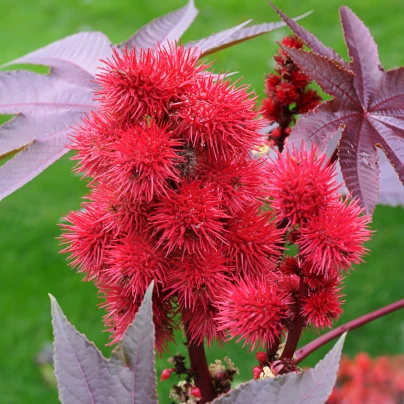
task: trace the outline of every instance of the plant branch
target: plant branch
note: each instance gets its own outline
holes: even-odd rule
[[[404,299],[391,304],[372,312],[362,316],[339,327],[319,337],[315,340],[308,344],[303,347],[296,352],[296,363],[299,363],[301,361],[314,351],[330,341],[338,337],[347,331],[352,330],[385,315],[400,309],[404,308]]]
[[[197,403],[204,404],[214,400],[216,397],[216,395],[212,381],[211,375],[209,371],[208,364],[203,343],[201,344],[197,344],[190,342],[190,338],[187,331],[187,343],[186,345],[188,350],[190,361],[191,368],[193,372],[194,376],[195,385],[200,389],[202,395],[202,399]]]
[[[267,353],[268,359],[270,362],[274,362],[273,361],[277,352],[278,351],[281,340],[281,338],[280,337],[276,337],[273,342],[272,344],[268,344],[267,349]]]
[[[288,128],[293,121],[294,119],[293,115],[289,109],[289,105],[283,108],[283,110],[282,119],[278,122],[281,133],[280,137],[276,140],[276,143],[278,147],[279,152],[282,153],[285,145],[285,141],[289,134],[285,132],[285,129]]]
[[[332,165],[333,164],[337,161],[339,156],[338,155],[338,145],[334,150],[332,154],[328,163],[328,165]]]
[[[304,280],[304,276],[301,276],[300,279],[299,291],[299,295],[297,304],[296,313],[295,319],[292,327],[288,334],[285,347],[281,356],[281,359],[291,359],[295,352],[303,329],[305,325],[305,319],[301,313],[302,302],[308,291],[308,287]]]

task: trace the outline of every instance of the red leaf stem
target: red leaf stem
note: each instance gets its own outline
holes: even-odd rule
[[[381,317],[397,310],[404,308],[404,299],[401,300],[364,315],[341,326],[319,337],[313,341],[303,347],[296,352],[296,363],[300,362],[310,354],[325,344],[343,334],[344,332],[352,330]]]

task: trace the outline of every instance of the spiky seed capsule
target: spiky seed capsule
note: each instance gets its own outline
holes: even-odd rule
[[[194,387],[191,388],[190,393],[193,396],[199,399],[202,399],[202,395],[200,390],[199,388],[194,386]]]
[[[168,379],[171,378],[172,374],[172,370],[170,369],[164,369],[161,374],[161,378],[160,381],[163,381]]]
[[[263,372],[263,368],[260,366],[255,366],[253,369],[253,375],[254,379],[258,379],[260,378],[260,374]]]

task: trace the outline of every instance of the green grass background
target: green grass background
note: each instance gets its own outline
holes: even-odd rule
[[[66,263],[66,257],[58,254],[59,247],[55,238],[60,233],[57,224],[64,213],[78,208],[85,191],[84,183],[71,173],[72,162],[66,156],[30,183],[0,203],[0,402],[9,404],[26,403],[57,403],[57,391],[46,384],[34,362],[35,355],[47,341],[52,341],[48,292],[55,296],[71,322],[108,355],[112,349],[105,347],[108,335],[102,332],[102,311],[97,308],[99,301],[95,287],[91,284],[81,282],[81,276],[70,270]],[[84,30],[102,30],[115,43],[121,42],[149,20],[183,5],[185,0],[80,0],[2,0],[0,4],[0,64],[68,35]],[[368,246],[371,250],[366,262],[346,278],[346,302],[341,323],[403,297],[404,281],[404,209],[379,206],[375,211],[373,226],[377,231]],[[382,62],[386,68],[393,68],[404,64],[402,19],[404,14],[404,2],[395,0],[312,0],[298,2],[290,0],[277,0],[276,4],[291,16],[296,16],[310,10],[315,11],[302,24],[345,57],[346,53],[339,25],[338,7],[343,4],[350,6],[368,25],[378,43]],[[196,39],[235,25],[253,17],[255,23],[279,20],[265,0],[196,0],[200,13],[196,21],[183,38],[187,40]],[[217,70],[239,71],[244,77],[242,82],[249,83],[262,96],[264,75],[272,66],[272,56],[276,50],[274,39],[280,39],[290,31],[285,28],[212,56]],[[397,312],[353,332],[348,336],[344,349],[345,353],[352,355],[360,351],[368,351],[371,355],[396,354],[404,352],[404,317],[402,312]],[[239,381],[249,379],[255,356],[235,344],[229,344],[225,352],[217,348],[209,349],[209,359],[222,358],[227,354],[242,368]],[[167,393],[170,381],[160,387],[160,403],[168,403]],[[311,366],[328,350],[329,345],[303,363]],[[156,360],[159,372],[167,364],[165,358]],[[309,330],[304,337],[306,343],[315,336]]]

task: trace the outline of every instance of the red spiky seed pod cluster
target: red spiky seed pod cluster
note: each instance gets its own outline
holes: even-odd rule
[[[315,150],[288,151],[275,161],[253,160],[249,153],[259,146],[261,122],[256,116],[254,99],[245,87],[238,87],[222,77],[213,78],[206,70],[206,65],[198,64],[196,51],[170,45],[146,51],[117,51],[98,76],[97,96],[101,107],[85,119],[72,136],[72,149],[76,151],[77,171],[90,179],[90,192],[80,211],[68,214],[62,239],[74,267],[95,283],[106,300],[102,305],[106,310],[105,324],[112,333],[112,343],[119,340],[134,317],[150,282],[155,281],[153,305],[157,349],[163,350],[172,338],[180,316],[190,343],[223,341],[226,337],[244,339],[251,349],[279,344],[282,336],[293,329],[293,323],[298,316],[304,316],[306,324],[320,329],[328,325],[341,314],[341,272],[359,262],[366,251],[362,244],[369,238],[368,220],[356,202],[342,202],[338,196],[334,168]],[[297,257],[285,257],[285,242],[299,246]],[[285,102],[294,94],[279,81],[279,89]],[[263,210],[263,200],[271,209]]]
[[[317,151],[314,147],[309,153],[303,146],[300,151],[296,149],[292,151],[286,149],[283,155],[279,155],[279,157],[269,168],[270,173],[268,182],[271,198],[271,206],[276,212],[278,220],[286,220],[290,226],[293,226],[301,224],[311,217],[317,216],[319,211],[325,206],[332,205],[338,198],[336,192],[339,187],[335,177],[335,170],[334,166],[327,166],[327,159],[325,155],[317,156]]]
[[[254,278],[245,279],[230,287],[224,296],[218,303],[219,311],[218,320],[221,325],[221,329],[229,330],[230,335],[234,337],[238,336],[240,340],[244,339],[244,345],[248,344],[251,350],[260,346],[264,348],[272,343],[287,331],[287,323],[291,316],[291,306],[293,302],[290,295],[285,289],[278,287],[275,280],[271,277]]]
[[[272,346],[274,358],[282,336],[296,330],[294,322],[303,317],[303,326],[312,326],[318,329],[331,326],[342,312],[341,288],[342,273],[361,261],[367,251],[363,244],[370,238],[369,219],[355,200],[350,202],[339,197],[334,164],[330,165],[325,155],[314,148],[308,151],[303,144],[300,150],[287,150],[269,162],[267,184],[270,197],[268,201],[271,209],[257,217],[248,217],[256,208],[247,209],[236,221],[235,225],[229,225],[228,244],[225,248],[231,251],[229,256],[240,264],[241,269],[253,273],[249,268],[256,268],[255,277],[245,277],[224,291],[223,298],[217,304],[219,311],[217,317],[221,330],[227,330],[232,337],[243,339],[252,349],[260,346],[265,349]],[[284,247],[277,245],[279,251],[295,245],[299,251],[295,257],[281,256],[260,245],[260,240],[265,243],[265,236],[259,232],[272,225],[272,238],[278,233],[284,237]],[[271,265],[272,259],[277,259],[275,271]],[[285,365],[280,373],[289,371]]]
[[[99,102],[99,110],[87,116],[73,134],[71,149],[76,151],[76,171],[90,179],[90,192],[80,211],[68,214],[62,241],[67,247],[62,251],[70,253],[71,264],[93,281],[105,298],[103,305],[107,312],[105,322],[112,335],[112,342],[118,341],[132,321],[150,281],[155,281],[154,312],[158,350],[162,350],[172,338],[179,311],[192,342],[225,338],[225,331],[218,324],[218,300],[222,300],[225,292],[243,277],[254,277],[261,272],[272,273],[282,250],[277,247],[284,233],[275,227],[273,216],[260,210],[259,199],[266,195],[265,162],[250,158],[250,151],[259,147],[261,122],[257,117],[254,95],[244,86],[237,86],[222,76],[214,78],[207,70],[208,66],[198,62],[198,52],[173,45],[146,50],[114,50],[112,60],[106,60],[97,78],[96,98]]]
[[[262,102],[260,110],[263,116],[271,122],[275,122],[279,125],[269,134],[268,141],[270,145],[276,144],[281,151],[285,142],[291,131],[291,127],[296,121],[295,115],[307,113],[319,105],[322,99],[318,92],[308,87],[312,80],[303,73],[294,62],[290,59],[285,51],[281,49],[274,58],[276,63],[275,72],[268,75],[265,82],[265,89],[266,97]],[[303,41],[295,35],[284,37],[282,45],[292,48],[298,49],[302,49],[304,45]]]
[[[364,247],[364,243],[369,240],[372,233],[369,228],[370,219],[356,200],[342,199],[338,193],[339,186],[336,181],[335,164],[330,164],[324,153],[319,153],[315,147],[308,151],[303,144],[301,149],[287,149],[269,164],[269,190],[271,197],[271,206],[275,211],[278,222],[294,237],[288,237],[288,243],[297,245],[298,251],[296,257],[286,257],[278,269],[283,273],[282,283],[293,295],[300,310],[297,314],[303,316],[307,324],[318,328],[331,327],[333,321],[337,319],[342,312],[341,306],[342,272],[350,270],[354,264],[360,263],[368,250]]]

